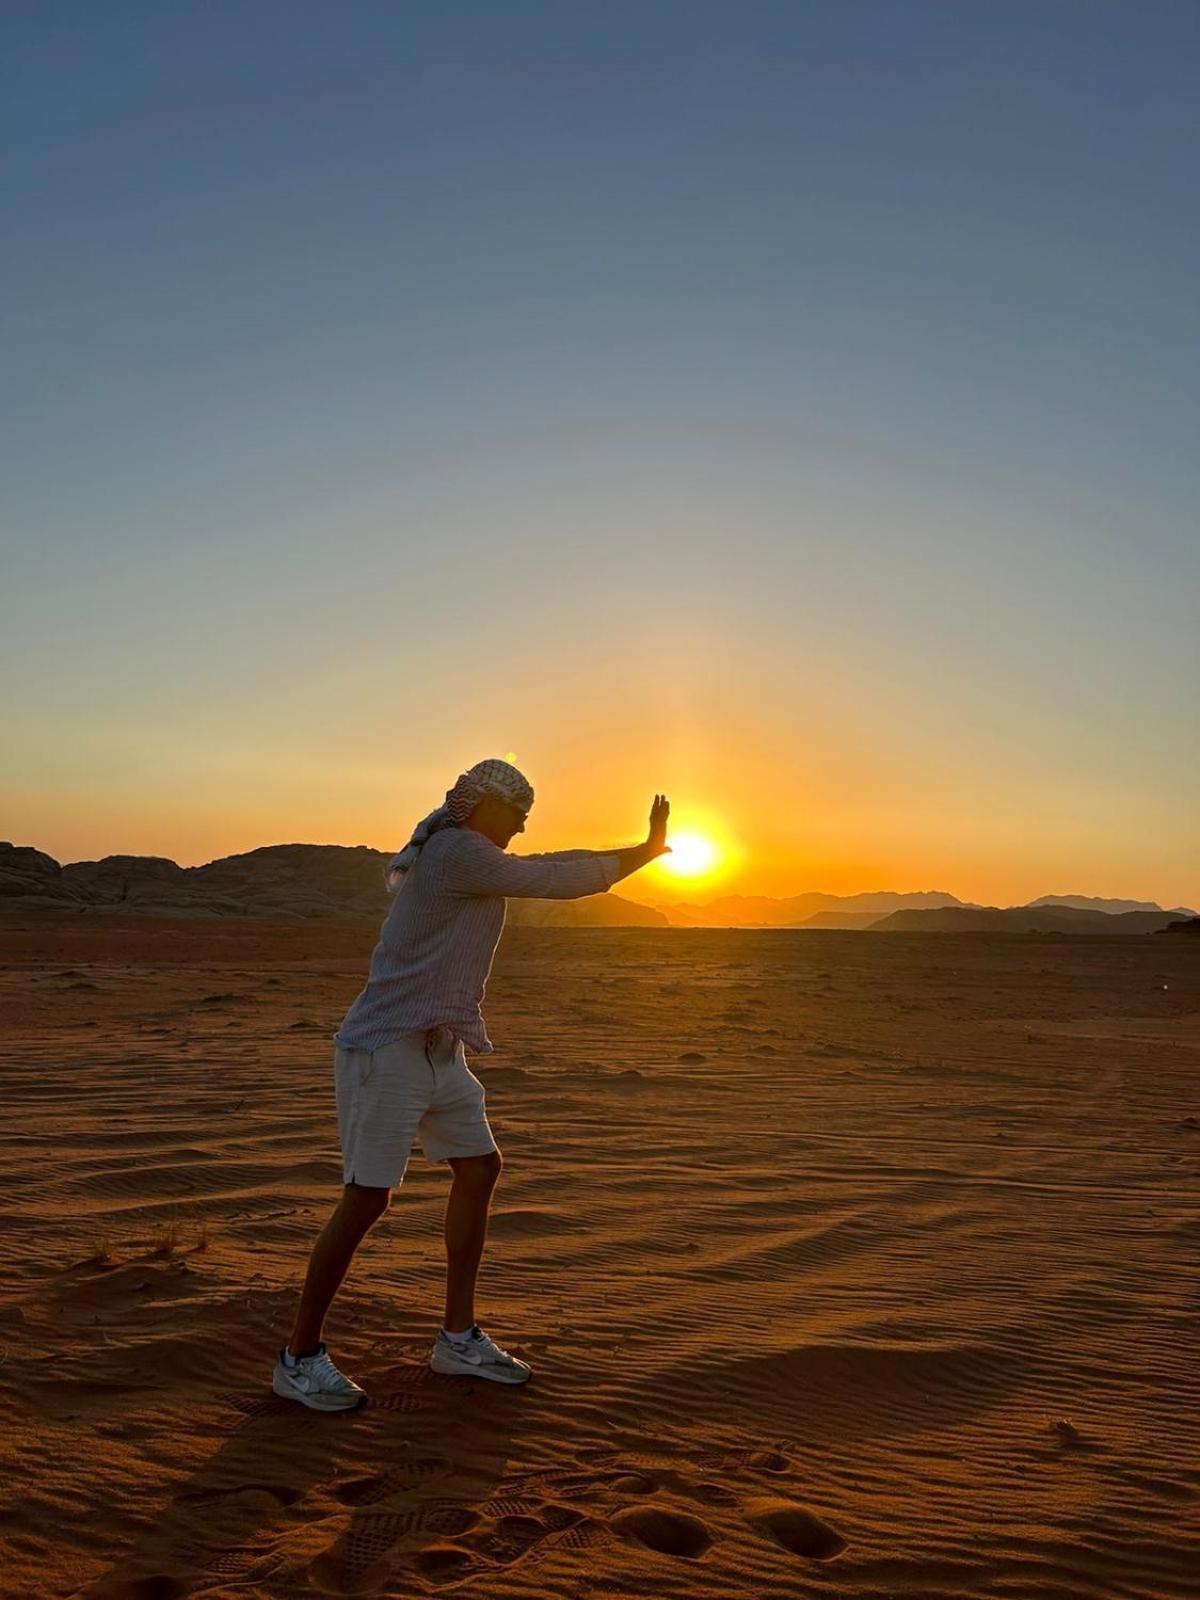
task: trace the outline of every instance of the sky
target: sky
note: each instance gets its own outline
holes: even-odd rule
[[[986,5],[883,0],[477,3],[38,2],[6,6],[0,103],[5,217],[0,605],[0,836],[68,860],[137,852],[192,864],[264,844],[299,841],[396,847],[474,760],[512,754],[536,790],[520,852],[635,843],[658,791],[671,799],[671,826],[716,842],[720,868],[688,887],[723,893],[940,889],[990,904],[1071,892],[1200,904],[1197,840],[1200,545],[1200,216],[1197,205],[1200,9],[1190,0],[1044,0]],[[678,898],[686,887],[659,864],[621,886],[633,898]]]

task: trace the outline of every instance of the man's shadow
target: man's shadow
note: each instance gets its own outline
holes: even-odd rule
[[[218,1394],[229,1436],[191,1477],[175,1487],[137,1548],[73,1595],[71,1600],[178,1600],[198,1589],[239,1580],[341,1593],[371,1588],[409,1572],[439,1584],[493,1563],[471,1548],[470,1531],[507,1471],[513,1436],[528,1416],[526,1387],[434,1373],[428,1365],[429,1340],[394,1338],[357,1366],[356,1375],[368,1392],[368,1403],[346,1413],[317,1413],[287,1398],[246,1390]]]

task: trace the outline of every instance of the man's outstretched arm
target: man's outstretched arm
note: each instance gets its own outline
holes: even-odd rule
[[[669,816],[669,803],[665,796],[656,795],[651,811],[647,840],[635,846],[605,850],[578,849],[522,855],[511,859],[534,863],[580,860],[595,857],[616,857],[619,869],[612,881],[617,881],[631,874],[661,854],[670,853],[670,847],[665,843],[666,823]]]
[[[666,821],[670,811],[666,797],[656,795],[650,816],[650,827],[646,841],[631,847],[606,851],[578,850],[524,856],[512,856],[474,830],[464,830],[464,843],[449,855],[446,864],[446,886],[453,894],[566,899],[600,893],[671,848],[665,842]]]

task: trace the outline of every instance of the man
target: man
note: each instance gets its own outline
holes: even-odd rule
[[[480,1007],[506,914],[506,897],[571,899],[599,893],[666,852],[667,797],[655,794],[645,842],[609,852],[571,850],[520,857],[506,854],[506,846],[524,828],[534,795],[526,777],[505,761],[485,760],[461,775],[440,806],[419,823],[406,847],[389,864],[386,883],[397,892],[371,960],[368,980],[334,1035],[337,1115],[343,1162],[344,1193],[313,1248],[291,1336],[279,1353],[273,1376],[273,1391],[319,1411],[347,1410],[366,1402],[365,1390],[335,1367],[321,1336],[324,1319],[363,1237],[389,1206],[391,1190],[401,1183],[415,1135],[429,1160],[448,1162],[454,1174],[445,1219],[447,1267],[444,1321],[435,1339],[429,1362],[436,1372],[518,1384],[531,1378],[531,1367],[496,1344],[475,1322],[474,1294],[491,1199],[503,1162],[486,1118],[484,1087],[467,1066],[464,1049],[492,1053]]]

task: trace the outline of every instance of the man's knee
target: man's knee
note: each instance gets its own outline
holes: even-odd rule
[[[500,1151],[496,1150],[483,1155],[461,1158],[450,1158],[450,1163],[456,1178],[461,1178],[465,1181],[480,1188],[489,1188],[495,1185],[502,1171],[503,1161]]]
[[[352,1182],[344,1186],[343,1203],[356,1217],[367,1217],[373,1220],[379,1218],[388,1210],[391,1198],[391,1189],[387,1187],[367,1186]]]

